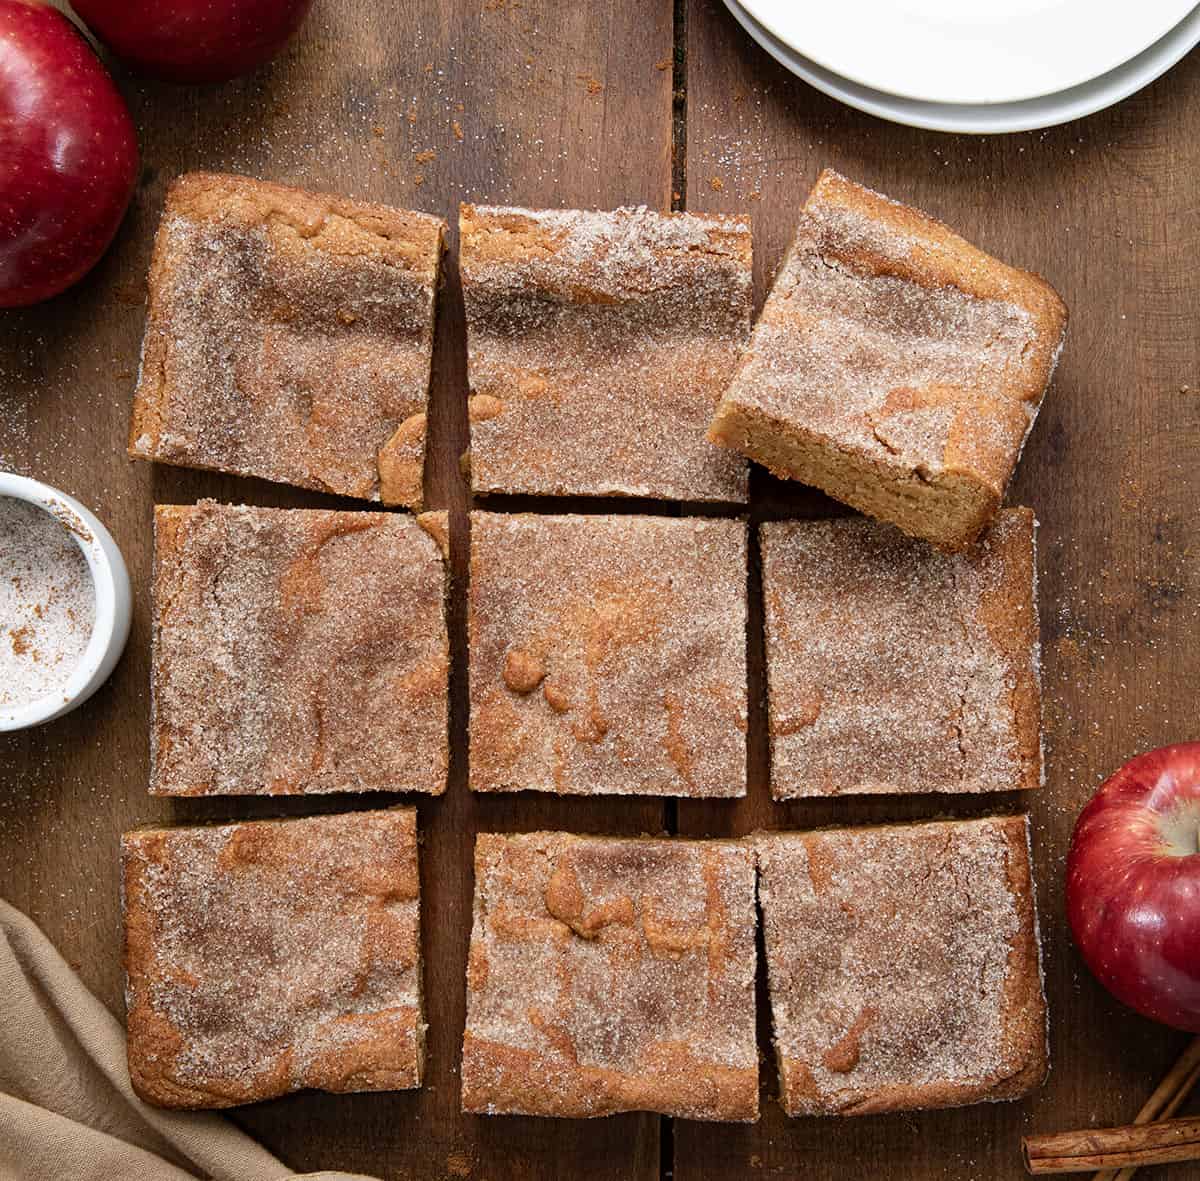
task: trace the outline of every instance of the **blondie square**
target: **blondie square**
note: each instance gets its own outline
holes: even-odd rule
[[[1046,1015],[1029,854],[1027,817],[1017,816],[760,836],[758,840],[759,900],[764,928],[770,1002],[784,1109],[790,1115],[852,1115],[1017,1098],[1042,1082],[1047,1068]]]
[[[880,523],[859,519],[770,522],[761,526],[772,790],[775,799],[855,793],[979,792],[1035,788],[1041,784],[1040,680],[1033,513],[1027,508],[1004,509],[981,540],[962,553],[946,554]]]
[[[1053,372],[1065,331],[1067,311],[1054,290],[1036,275],[1012,268],[976,249],[938,222],[826,170],[805,203],[797,233],[754,331],[750,347],[718,410],[708,437],[758,461],[779,475],[813,485],[860,510],[950,550],[971,544],[996,513]]]
[[[425,1033],[422,1005],[416,814],[412,808],[288,820],[130,832],[122,839],[129,1072],[137,1094],[149,1103],[172,1108],[218,1108],[270,1098],[304,1088],[340,1091],[394,1090],[420,1085]]]
[[[566,794],[630,794],[708,797],[746,794],[746,524],[735,520],[618,515],[545,515],[476,513],[472,514],[470,597],[470,783],[476,791],[536,790]]]
[[[643,1109],[691,1119],[751,1121],[758,1116],[758,1065],[755,1035],[755,915],[753,850],[745,842],[592,838],[560,833],[535,833],[515,836],[480,834],[476,842],[474,922],[468,963],[467,1014],[462,1067],[462,1102],[465,1112],[580,1117]]]
[[[191,172],[170,187],[151,262],[147,321],[128,448],[133,457],[257,477],[391,504],[420,505],[425,447],[425,416],[432,350],[434,305],[445,224],[435,217],[234,176]]]
[[[746,462],[707,441],[705,432],[749,336],[752,294],[751,233],[747,219],[626,208],[610,212],[570,210],[545,211],[465,205],[461,208],[461,268],[468,334],[472,487],[476,492],[656,497],[692,501],[746,501]]]
[[[160,505],[156,510],[152,645],[151,790],[152,794],[209,795],[360,791],[444,791],[447,762],[448,643],[444,614],[445,563],[437,542],[411,514],[253,508],[203,501],[194,507]],[[421,517],[438,536],[444,513]]]

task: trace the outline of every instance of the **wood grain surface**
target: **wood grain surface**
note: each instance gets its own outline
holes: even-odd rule
[[[1091,980],[1071,947],[1062,916],[1060,874],[1073,817],[1103,775],[1140,748],[1197,736],[1200,522],[1200,360],[1197,340],[1200,138],[1200,57],[1113,111],[1047,133],[974,139],[903,130],[844,109],[783,72],[749,42],[715,0],[649,0],[321,1],[287,56],[253,78],[215,88],[171,88],[117,74],[141,132],[144,168],[134,205],[113,249],[80,288],[36,310],[0,314],[0,467],[40,477],[82,498],[109,524],[128,560],[138,597],[129,649],[111,682],[84,708],[42,729],[0,738],[0,894],[32,915],[113,1011],[122,1013],[117,834],[140,824],[306,813],[389,804],[387,797],[154,801],[146,795],[151,505],[213,496],[232,503],[363,506],[275,485],[128,462],[123,451],[144,311],[144,274],[166,182],[191,167],[236,171],[454,216],[459,200],[607,207],[627,203],[752,213],[760,302],[809,185],[824,164],[933,212],[1000,257],[1047,274],[1074,312],[1069,345],[1011,493],[1040,515],[1048,785],[1032,802],[1051,1015],[1053,1071],[1048,1085],[1030,1101],[940,1113],[843,1121],[785,1120],[767,1059],[763,1122],[730,1128],[634,1115],[592,1122],[473,1117],[458,1113],[458,1071],[475,831],[547,828],[627,833],[673,830],[698,835],[1020,808],[1016,795],[975,799],[844,800],[773,805],[767,795],[760,644],[751,628],[752,712],[749,797],[740,803],[470,796],[465,785],[465,676],[453,682],[454,757],[447,795],[417,802],[424,837],[422,875],[430,1056],[427,1086],[415,1093],[345,1096],[304,1094],[233,1112],[233,1117],[296,1168],[342,1167],[390,1178],[732,1178],[768,1176],[1019,1177],[1021,1133],[1128,1121],[1184,1041],[1121,1010]],[[460,294],[451,254],[438,310],[428,501],[452,509],[455,532],[452,632],[459,670],[463,659],[466,495],[457,467],[465,442],[465,355]],[[755,474],[752,518],[840,511],[818,496]],[[1178,1165],[1171,1178],[1200,1177],[1197,1166]],[[752,570],[752,619],[761,613]]]
[[[1200,241],[1200,216],[1191,190],[1200,166],[1200,56],[1194,55],[1149,89],[1111,111],[1047,132],[978,138],[913,131],[855,113],[791,77],[746,38],[718,0],[687,0],[686,204],[701,211],[750,210],[754,219],[757,291],[760,303],[793,232],[796,209],[824,165],[929,212],[1002,259],[1046,275],[1073,313],[1067,347],[1010,492],[1010,502],[1031,505],[1041,521],[1039,566],[1048,783],[1030,799],[1051,1020],[1051,1073],[1047,1085],[1027,1101],[950,1111],[864,1118],[832,1128],[827,1120],[788,1120],[773,1099],[776,1080],[764,1069],[763,1121],[750,1130],[677,1122],[672,1132],[678,1181],[737,1176],[843,1178],[868,1161],[878,1175],[896,1179],[1021,1177],[1019,1139],[1024,1132],[1128,1122],[1187,1040],[1119,1008],[1091,979],[1070,942],[1062,907],[1062,869],[1074,817],[1105,775],[1140,749],[1197,736],[1200,629],[1200,467],[1194,462],[1200,442],[1200,275],[1191,260]],[[732,806],[679,802],[680,832],[735,835],[754,830],[1018,810],[1026,804],[1018,794],[982,797],[862,798],[772,804],[767,791],[762,708],[752,726],[750,797]],[[829,501],[756,472],[752,517],[827,513]],[[1200,1177],[1200,1165],[1179,1165],[1171,1178]]]

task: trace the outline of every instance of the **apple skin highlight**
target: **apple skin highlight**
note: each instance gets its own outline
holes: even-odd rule
[[[1180,1029],[1200,1033],[1200,741],[1161,747],[1130,760],[1103,784],[1076,822],[1066,868],[1066,906],[1072,934],[1090,970],[1117,999],[1149,1018]]]

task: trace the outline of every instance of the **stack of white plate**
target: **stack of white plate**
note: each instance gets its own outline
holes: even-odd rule
[[[724,0],[734,17],[770,55],[816,88],[856,108],[899,123],[927,129],[985,134],[1039,129],[1079,118],[1114,104],[1152,82],[1200,42],[1200,7],[1195,0],[835,0],[814,4],[788,0]]]

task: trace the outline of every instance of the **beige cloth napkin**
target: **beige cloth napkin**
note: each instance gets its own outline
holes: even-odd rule
[[[142,1103],[133,1093],[127,1070],[123,1028],[74,973],[43,934],[27,917],[0,899],[0,1178],[24,1181],[168,1181],[277,1181],[298,1176],[228,1121],[214,1114],[165,1111]],[[311,1181],[357,1181],[354,1174],[326,1172],[303,1175]]]

